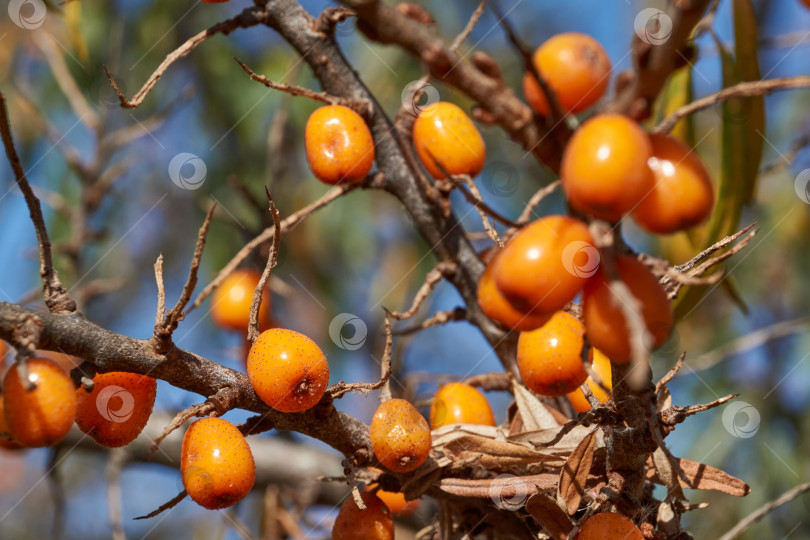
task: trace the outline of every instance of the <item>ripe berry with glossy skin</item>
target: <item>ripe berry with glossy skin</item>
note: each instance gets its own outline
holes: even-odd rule
[[[626,321],[620,304],[608,287],[608,279],[599,271],[585,287],[583,297],[583,316],[586,329],[591,344],[602,351],[616,364],[625,364],[631,359],[631,350]],[[627,286],[633,295],[641,304],[642,316],[653,339],[652,348],[657,348],[667,340],[673,325],[673,318],[670,303],[665,292],[655,275],[634,257],[626,255],[616,258],[616,266],[620,278]]]
[[[381,499],[369,491],[361,492],[361,497],[366,507],[366,511],[360,509],[351,494],[344,500],[332,529],[332,540],[352,540],[356,539],[379,540],[394,540],[394,526],[391,512]]]
[[[567,112],[576,113],[588,108],[597,102],[605,92],[610,81],[611,63],[606,52],[599,42],[587,35],[579,33],[564,33],[552,37],[542,44],[534,53],[532,59],[535,67],[554,92],[562,109]],[[523,81],[524,93],[528,102],[537,113],[543,116],[549,116],[550,107],[538,83],[531,73],[525,73]]]
[[[563,215],[552,215],[537,220],[522,229],[506,244],[493,264],[493,274],[497,288],[510,303],[519,311],[527,312],[533,310],[550,313],[561,309],[579,293],[592,271],[593,258],[597,253],[587,226],[578,220]]]
[[[11,435],[9,427],[5,417],[3,400],[0,394],[0,433],[4,433]],[[0,448],[8,450],[17,450],[25,448],[15,440],[11,440],[0,438]]]
[[[408,472],[417,468],[425,462],[430,452],[432,440],[429,425],[425,419],[412,404],[405,400],[395,398],[382,403],[375,413],[370,425],[370,437],[374,454],[381,464],[393,471],[400,472]]]
[[[40,447],[53,445],[61,441],[69,430],[75,418],[76,412],[75,388],[68,374],[52,361],[38,358],[28,360],[27,365],[30,380],[37,386],[33,391],[26,391],[19,375],[17,364],[12,365],[6,373],[3,386],[3,396],[6,421],[13,437],[25,447]]]
[[[521,377],[528,388],[542,395],[551,396],[565,395],[579,387],[588,376],[582,364],[582,352],[585,329],[581,322],[568,312],[557,311],[546,324],[536,330],[520,333],[517,350],[517,363]]]
[[[454,382],[443,385],[434,396],[430,409],[430,423],[431,429],[436,429],[442,426],[452,424],[471,424],[495,426],[495,419],[489,403],[483,393],[473,386],[458,382]]]
[[[203,418],[191,424],[184,436],[181,453],[181,474],[184,486],[190,497],[201,506],[213,510],[231,506],[248,494],[254,484],[255,476],[255,464],[250,448],[239,430],[232,423],[220,418]]]
[[[536,312],[525,313],[520,311],[506,299],[497,288],[493,276],[494,258],[486,267],[479,281],[477,292],[477,300],[482,311],[490,318],[512,329],[522,331],[532,330],[541,326],[547,321],[550,315],[542,312]]]
[[[418,116],[413,125],[413,140],[418,156],[429,173],[436,179],[446,178],[442,168],[450,175],[458,175],[465,174],[473,177],[479,174],[484,167],[486,152],[484,141],[475,125],[460,107],[450,102],[437,102],[429,107]]]
[[[612,373],[610,359],[597,349],[592,348],[590,353],[592,357],[592,366],[595,373],[599,378],[602,383],[608,390],[612,390]],[[579,388],[568,394],[568,398],[574,408],[578,412],[585,412],[592,409],[582,390]],[[609,394],[589,376],[585,381],[591,391],[598,400],[603,403],[607,401]]]
[[[308,119],[305,130],[305,146],[308,163],[315,177],[327,184],[350,184],[362,181],[368,174],[372,167],[375,155],[374,144],[370,130],[361,116],[350,108],[339,105],[330,105],[316,109]]]
[[[251,348],[247,360],[247,374],[258,396],[268,405],[276,410],[289,413],[307,410],[318,403],[326,390],[329,379],[329,366],[323,353],[314,341],[302,334],[288,329],[274,328],[261,333]]]
[[[593,515],[586,520],[581,526],[576,536],[576,540],[643,540],[643,535],[636,525],[629,518],[617,513],[606,512]]]
[[[708,171],[700,158],[683,143],[669,136],[660,134],[651,134],[650,138],[653,154],[648,163],[655,176],[655,182],[653,188],[640,202],[633,212],[633,217],[640,226],[650,232],[658,234],[669,234],[693,227],[709,217],[714,205],[714,191]]]
[[[217,325],[223,328],[240,331],[246,333],[248,328],[251,305],[254,291],[260,280],[261,274],[253,269],[237,269],[229,275],[215,291],[212,300],[212,318]],[[270,299],[269,293],[266,288],[263,292],[259,316],[260,323],[269,319]]]
[[[377,497],[381,499],[393,515],[400,516],[406,516],[412,514],[419,506],[420,500],[415,500],[407,501],[403,493],[401,492],[392,492],[381,490],[377,490],[376,493]]]
[[[76,389],[77,408],[76,423],[80,430],[89,435],[101,445],[108,447],[118,447],[126,445],[136,439],[145,426],[152,412],[156,396],[157,381],[151,377],[125,372],[112,372],[97,375],[93,378],[94,386],[93,391],[89,393],[82,387]]]
[[[589,119],[577,129],[563,152],[560,174],[565,195],[571,206],[582,213],[611,222],[617,222],[625,214],[633,210],[652,189],[654,184],[654,175],[648,164],[653,148],[648,136],[638,124],[626,116],[615,114],[602,114]]]

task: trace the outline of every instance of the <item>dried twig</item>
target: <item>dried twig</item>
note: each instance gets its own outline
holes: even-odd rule
[[[374,383],[346,383],[341,381],[327,388],[326,393],[333,399],[338,399],[350,392],[364,392],[366,396],[373,390],[382,388],[381,399],[385,396],[390,400],[390,390],[388,385],[391,374],[391,364],[393,337],[391,326],[392,313],[385,309],[385,347],[381,363],[381,376],[380,380]]]
[[[741,534],[757,521],[761,519],[770,512],[792,500],[806,492],[810,491],[810,482],[797,486],[787,491],[772,501],[769,502],[747,516],[731,529],[718,539],[721,540],[732,540]]]
[[[455,263],[444,261],[440,261],[435,267],[428,272],[423,283],[417,292],[410,308],[404,312],[390,312],[391,317],[398,320],[408,319],[414,316],[419,309],[430,294],[441,281],[444,278],[456,271],[457,267]]]
[[[281,234],[282,229],[278,211],[273,200],[270,195],[269,191],[265,186],[265,190],[269,206],[269,210],[273,219],[273,230],[279,233],[273,235],[273,242],[267,262],[259,281],[256,286],[253,295],[250,312],[248,332],[248,339],[252,344],[258,338],[259,334],[258,328],[259,324],[258,318],[264,290],[271,272],[277,263],[280,248]]]
[[[561,180],[557,180],[538,190],[530,199],[516,221],[518,226],[522,226],[528,223],[531,219],[532,214],[534,210],[541,202],[561,185]]]
[[[107,501],[109,512],[109,520],[112,531],[112,540],[127,540],[122,523],[122,515],[120,475],[123,467],[127,460],[127,451],[123,448],[115,448],[110,451],[106,468],[107,490]]]
[[[158,291],[158,299],[155,320],[155,328],[157,329],[163,322],[165,318],[165,311],[166,299],[163,275],[163,256],[161,252],[156,260],[154,267],[155,278]]]
[[[189,419],[193,417],[199,417],[208,415],[215,411],[215,407],[213,403],[206,401],[206,402],[193,405],[178,413],[175,416],[169,424],[167,424],[161,434],[152,441],[150,452],[150,458],[158,449],[163,440],[167,437],[174,431],[178,429]]]
[[[673,427],[678,424],[683,422],[687,418],[693,415],[719,406],[739,396],[738,392],[725,396],[706,404],[699,404],[688,406],[673,406],[665,410],[660,413],[660,422],[662,426],[669,427]]]
[[[445,324],[449,322],[462,321],[466,320],[467,313],[465,308],[459,307],[448,310],[438,311],[433,315],[417,325],[398,330],[393,332],[396,335],[402,336],[412,334],[431,327]]]
[[[182,501],[188,494],[185,489],[179,493],[175,497],[163,504],[155,510],[146,515],[134,518],[136,520],[149,519],[158,515],[166,510],[170,509],[174,507]]]

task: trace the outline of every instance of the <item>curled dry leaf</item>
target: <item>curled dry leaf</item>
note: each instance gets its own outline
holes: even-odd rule
[[[486,499],[494,496],[506,500],[518,500],[521,495],[526,498],[543,490],[549,490],[555,487],[559,476],[553,473],[542,473],[537,475],[519,476],[506,475],[498,478],[479,480],[452,478],[442,479],[439,483],[439,489],[450,494],[465,497]]]
[[[560,508],[552,497],[542,493],[537,493],[529,498],[526,505],[526,510],[543,528],[548,535],[555,540],[561,540],[566,539],[573,528],[573,524],[567,514]]]
[[[523,425],[524,431],[533,431],[551,428],[558,428],[560,425],[547,407],[533,394],[523,385],[515,381],[513,384],[513,392]]]
[[[558,501],[561,507],[565,508],[569,514],[573,515],[577,510],[584,494],[586,484],[590,471],[594,456],[597,429],[593,429],[578,445],[568,458],[560,474],[558,492]]]
[[[684,474],[678,478],[681,487],[687,489],[712,490],[739,497],[749,495],[750,487],[744,482],[717,468],[686,459],[670,457],[673,468],[678,467]],[[664,485],[664,480],[659,478],[653,467],[648,467],[647,472],[647,479]]]

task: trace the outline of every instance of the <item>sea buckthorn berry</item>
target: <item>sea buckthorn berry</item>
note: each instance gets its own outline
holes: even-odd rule
[[[534,66],[555,94],[562,109],[567,112],[576,113],[588,108],[597,102],[604,94],[609,84],[611,72],[611,63],[607,54],[599,42],[587,35],[579,33],[563,33],[552,37],[542,44],[534,53],[532,59]],[[543,116],[549,116],[550,108],[543,92],[532,73],[525,73],[523,81],[524,93],[528,102],[537,113]]]
[[[13,359],[12,350],[10,346],[4,341],[0,339],[0,368],[5,367],[6,361],[10,361]]]
[[[381,490],[377,490],[376,493],[377,497],[381,499],[393,515],[402,516],[406,516],[412,514],[419,507],[420,501],[419,499],[408,501],[405,498],[404,494],[401,492],[392,492]]]
[[[380,463],[392,471],[401,472],[408,472],[417,468],[425,462],[429,454],[432,442],[430,428],[426,420],[411,403],[403,399],[391,399],[381,404],[375,413],[370,425],[370,437],[373,451]]]
[[[607,390],[612,390],[612,372],[609,358],[597,349],[591,348],[592,364],[593,370],[601,382]],[[578,388],[568,394],[568,398],[576,412],[586,412],[592,408],[581,389]],[[586,383],[595,397],[602,403],[606,402],[610,395],[588,375]]]
[[[255,476],[255,465],[251,450],[241,432],[232,423],[220,418],[203,418],[194,422],[185,433],[182,445],[180,467],[183,484],[190,497],[202,507],[213,510],[231,506],[247,495],[253,487]]]
[[[370,130],[361,116],[350,108],[339,105],[329,105],[315,110],[308,119],[305,129],[305,147],[308,163],[315,177],[328,185],[359,183],[367,176],[373,165],[375,154],[374,143]]]
[[[484,167],[486,152],[484,141],[475,125],[459,106],[448,102],[436,102],[418,116],[413,125],[413,140],[418,156],[429,173],[436,179],[442,179],[448,175],[460,175],[465,174],[473,177],[479,174]]]
[[[586,520],[581,526],[576,536],[576,540],[643,540],[644,537],[638,527],[629,518],[617,513],[606,512],[593,515]]]
[[[11,433],[5,417],[3,400],[0,394],[0,434],[4,433],[11,437]],[[0,448],[8,450],[16,450],[24,448],[23,446],[13,439],[0,438]]]
[[[353,496],[349,495],[342,504],[332,530],[332,540],[352,540],[360,538],[370,540],[394,540],[394,526],[391,512],[381,499],[371,492],[361,492],[361,497],[367,510],[361,510],[357,505]]]
[[[669,234],[693,227],[709,217],[714,205],[714,191],[708,171],[702,161],[689,147],[678,140],[669,136],[660,134],[653,134],[649,136],[652,144],[652,156],[648,163],[654,174],[655,180],[654,186],[640,202],[633,212],[633,217],[640,226],[650,232],[658,234]]]
[[[88,393],[83,387],[76,389],[77,408],[76,423],[81,431],[91,436],[100,445],[108,447],[118,447],[126,445],[136,439],[145,426],[152,412],[156,396],[157,382],[154,378],[138,374],[123,372],[112,372],[96,375],[93,379],[93,391]]]
[[[12,365],[6,373],[3,386],[3,396],[6,422],[14,439],[25,447],[40,447],[53,445],[61,441],[67,433],[74,421],[76,413],[76,401],[74,385],[66,372],[50,360],[36,358],[27,360],[29,380],[35,384],[35,389],[27,392],[19,375],[17,364]]]
[[[587,334],[592,345],[599,349],[615,363],[624,365],[631,359],[631,350],[628,329],[620,301],[613,294],[608,285],[609,281],[600,270],[586,285],[583,296],[583,316]],[[652,339],[651,349],[657,348],[667,340],[673,325],[673,316],[668,298],[655,275],[642,263],[632,256],[621,256],[616,259],[616,267],[620,278],[627,286],[632,294],[641,304],[642,316]]]
[[[497,288],[517,310],[523,312],[536,311],[550,313],[561,309],[577,295],[598,264],[598,252],[586,225],[578,220],[563,215],[551,215],[532,222],[510,239],[493,262],[493,275]]]
[[[229,275],[215,291],[212,300],[212,318],[217,325],[223,328],[240,331],[247,333],[249,322],[250,312],[254,291],[260,280],[261,274],[251,269],[237,269]],[[262,302],[260,307],[259,318],[260,325],[269,320],[270,300],[270,293],[265,289],[262,294]]]
[[[471,424],[495,426],[495,419],[489,403],[483,393],[471,385],[458,382],[454,382],[443,385],[434,396],[430,409],[430,425],[433,430],[442,426],[452,424]]]
[[[546,324],[536,330],[520,333],[517,350],[517,363],[521,377],[528,388],[542,395],[549,396],[559,396],[564,395],[576,389],[586,380],[588,375],[582,364],[582,352],[585,330],[581,322],[571,314],[563,311],[557,311]]]
[[[652,156],[652,145],[647,135],[638,124],[626,116],[615,114],[602,114],[589,119],[574,133],[563,153],[561,167],[561,179],[566,198],[572,207],[585,214],[611,222],[618,222],[623,215],[633,210],[642,198],[652,190],[655,179],[648,162]]]
[[[247,362],[247,374],[257,394],[267,405],[279,411],[289,413],[307,410],[318,403],[326,390],[329,379],[329,366],[321,349],[308,337],[292,330],[277,328],[262,332],[249,351]]]
[[[550,314],[535,311],[528,313],[521,312],[507,300],[497,288],[493,275],[494,259],[486,267],[479,281],[477,292],[477,300],[482,311],[490,318],[512,329],[522,331],[532,330],[541,326],[548,320]]]

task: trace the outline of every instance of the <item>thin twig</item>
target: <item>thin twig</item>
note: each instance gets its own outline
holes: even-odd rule
[[[391,327],[391,322],[392,314],[386,308],[385,313],[385,348],[381,362],[381,376],[380,380],[374,383],[346,383],[341,381],[327,388],[326,394],[333,399],[338,399],[350,392],[364,392],[366,396],[373,390],[382,388],[381,398],[386,397],[390,399],[390,394],[389,381],[391,374],[391,363],[393,339],[393,335]]]
[[[107,501],[109,512],[109,520],[112,531],[112,540],[127,540],[122,523],[122,515],[120,475],[123,467],[127,460],[127,451],[123,448],[115,448],[110,451],[108,455],[108,460],[106,468],[107,490]]]
[[[150,452],[150,459],[158,449],[163,440],[167,437],[174,431],[178,429],[189,419],[193,417],[200,417],[208,415],[215,411],[214,403],[206,402],[193,405],[176,414],[172,420],[164,429],[159,436],[152,441]]]
[[[149,519],[158,515],[166,510],[170,509],[174,507],[182,501],[188,494],[185,489],[179,493],[175,497],[163,504],[155,510],[146,515],[134,518],[136,520]]]
[[[672,406],[660,413],[660,422],[662,426],[667,426],[671,427],[683,422],[687,418],[698,413],[715,408],[739,396],[738,392],[724,396],[707,404],[699,404],[688,406]]]
[[[767,503],[747,516],[731,529],[718,539],[721,540],[732,540],[741,534],[757,521],[761,519],[766,515],[780,506],[789,502],[804,493],[810,491],[810,482],[799,485],[787,491],[772,501]]]
[[[390,312],[391,317],[398,320],[408,319],[414,316],[419,309],[430,294],[441,281],[442,279],[451,275],[458,269],[455,263],[444,261],[440,261],[435,267],[428,272],[423,283],[415,296],[410,308],[404,312]]]
[[[393,332],[395,335],[402,336],[412,334],[431,327],[445,324],[449,322],[462,321],[466,320],[466,309],[461,307],[457,307],[453,309],[438,311],[433,315],[417,325],[398,330]]]
[[[450,45],[449,50],[454,52],[458,50],[458,49],[469,36],[480,19],[485,7],[486,0],[482,0],[471,16],[463,30],[458,34]]]
[[[158,293],[158,299],[155,320],[155,329],[162,325],[165,318],[165,311],[166,299],[164,282],[163,277],[163,255],[160,253],[154,264],[154,270]]]
[[[251,305],[248,332],[248,339],[252,344],[259,337],[259,322],[258,318],[264,290],[271,272],[277,263],[280,247],[282,229],[278,210],[266,186],[265,190],[269,206],[269,210],[273,219],[273,230],[280,232],[273,235],[273,243],[266,265],[259,281],[254,291]]]
[[[688,261],[680,265],[675,266],[676,270],[683,272],[690,270],[696,266],[702,261],[719,250],[724,248],[735,242],[735,241],[758,223],[754,222],[737,232],[718,241]]]
[[[531,219],[532,214],[534,210],[541,202],[561,185],[561,180],[557,180],[538,190],[530,199],[516,221],[516,223],[520,226],[527,224]]]

